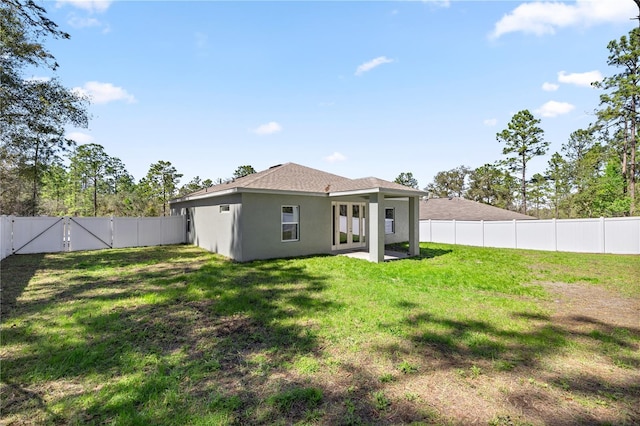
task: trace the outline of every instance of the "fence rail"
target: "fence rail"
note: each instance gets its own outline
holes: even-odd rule
[[[0,216],[0,260],[12,254],[42,253],[146,246],[186,243],[186,218],[182,216],[134,218],[128,217],[28,217]]]
[[[538,250],[595,253],[640,254],[640,217],[630,217],[628,218],[613,218],[541,220],[485,221],[427,220],[420,221],[420,241],[488,247],[529,249]]]

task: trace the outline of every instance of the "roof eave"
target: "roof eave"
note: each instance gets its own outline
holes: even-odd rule
[[[341,191],[330,192],[328,196],[333,197],[350,196],[357,195],[378,194],[380,193],[386,196],[398,196],[402,197],[413,196],[417,196],[419,197],[429,195],[425,192],[420,190],[410,190],[412,189],[402,190],[376,187],[374,188],[370,188],[357,190]]]
[[[323,192],[313,192],[269,189],[253,188],[241,188],[237,187],[235,188],[231,188],[227,190],[211,192],[192,196],[187,196],[175,199],[169,201],[170,204],[178,203],[209,198],[219,197],[237,193],[252,193],[263,194],[286,195],[315,196],[313,197],[325,197],[328,195]]]

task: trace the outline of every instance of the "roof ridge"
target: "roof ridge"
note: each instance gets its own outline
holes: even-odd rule
[[[270,174],[274,173],[283,167],[293,163],[283,163],[283,164],[272,166],[264,170],[254,173],[249,174],[242,177],[243,178],[236,179],[236,181],[242,179],[249,178],[251,179],[246,179],[246,184],[250,184],[260,180],[266,176],[270,175]]]

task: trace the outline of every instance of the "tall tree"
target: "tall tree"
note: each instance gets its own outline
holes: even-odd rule
[[[620,69],[618,73],[604,79],[600,82],[594,82],[593,85],[606,91],[600,98],[600,109],[597,113],[599,123],[606,127],[617,126],[616,134],[622,145],[621,156],[621,169],[623,184],[626,179],[626,190],[631,200],[629,214],[634,215],[636,200],[636,185],[638,170],[637,153],[638,124],[640,109],[640,28],[634,28],[627,36],[623,36],[618,40],[612,40],[608,45],[609,55],[607,65]]]
[[[57,162],[49,167],[43,177],[42,206],[42,212],[47,215],[56,216],[67,214],[66,200],[69,190],[69,174],[67,170],[61,162]]]
[[[146,191],[147,195],[151,197],[152,205],[152,212],[154,212],[156,205],[161,205],[161,211],[163,216],[167,216],[167,204],[169,200],[176,195],[180,179],[183,175],[178,173],[175,167],[168,161],[161,160],[156,163],[151,164],[150,168],[146,176],[140,183],[142,190]]]
[[[467,166],[462,165],[451,170],[438,172],[434,177],[433,182],[427,185],[424,189],[437,197],[462,197],[465,195],[467,188],[466,179],[471,171]]]
[[[0,6],[0,83],[0,138],[3,142],[0,155],[5,159],[11,159],[13,165],[5,164],[12,173],[6,173],[9,180],[29,179],[31,187],[30,201],[23,214],[37,214],[39,190],[44,170],[57,158],[58,153],[73,143],[64,138],[65,126],[86,127],[88,120],[86,109],[86,100],[63,86],[56,78],[35,80],[23,78],[27,68],[46,68],[53,72],[58,66],[53,55],[41,43],[45,37],[64,39],[69,38],[68,34],[59,30],[54,22],[46,17],[46,10],[33,1],[3,0]]]
[[[469,177],[469,186],[466,196],[469,199],[502,208],[507,209],[514,209],[514,199],[513,195],[516,189],[516,183],[510,174],[503,170],[498,165],[492,164],[486,164],[470,172]]]
[[[529,187],[528,193],[531,201],[535,209],[535,216],[539,219],[541,216],[541,212],[542,208],[546,206],[547,198],[547,194],[549,189],[549,185],[546,177],[539,173],[535,173],[532,177],[528,183]]]
[[[234,179],[236,179],[252,174],[256,173],[256,170],[250,165],[244,165],[240,166],[235,170],[233,175]]]
[[[566,200],[570,197],[570,177],[571,175],[569,166],[567,162],[560,154],[556,152],[551,157],[548,163],[548,166],[545,172],[547,178],[550,184],[549,193],[550,191],[550,200],[554,218],[560,218],[561,207],[566,204]]]
[[[540,120],[535,118],[527,109],[517,112],[508,124],[508,127],[496,135],[498,141],[504,143],[503,154],[507,156],[507,164],[510,170],[515,173],[520,173],[520,190],[523,212],[527,214],[527,182],[526,177],[527,165],[530,160],[537,156],[544,155],[547,151],[549,143],[544,140],[544,132],[539,126]]]
[[[206,188],[213,186],[211,179],[205,179],[203,182],[199,176],[195,176],[192,180],[182,186],[179,191],[177,195],[183,196],[200,190]]]
[[[98,210],[98,192],[106,193],[108,189],[107,177],[110,165],[111,158],[105,151],[102,145],[90,143],[78,147],[70,158],[71,162],[70,166],[72,179],[76,190],[81,194],[90,192],[91,196],[93,211],[93,216],[97,216]]]
[[[416,180],[411,172],[410,172],[405,173],[403,172],[399,174],[394,181],[396,183],[416,189],[418,189],[418,183],[417,178]]]

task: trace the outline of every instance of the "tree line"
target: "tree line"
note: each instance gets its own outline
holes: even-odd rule
[[[626,35],[608,43],[609,54],[607,64],[614,69],[614,74],[591,85],[602,91],[599,105],[594,113],[595,121],[586,128],[574,131],[558,152],[551,155],[544,172],[531,175],[528,168],[531,159],[547,154],[549,145],[539,121],[529,110],[521,110],[513,116],[507,127],[496,135],[496,140],[503,145],[503,158],[475,169],[462,165],[452,169],[438,172],[424,189],[434,197],[461,197],[543,218],[566,218],[632,216],[637,214],[640,204],[636,189],[640,171],[637,141],[639,136],[638,117],[640,110],[640,28],[634,28]],[[418,184],[411,173],[402,173],[396,178],[396,182],[416,188]]]
[[[49,19],[44,8],[32,0],[3,0],[0,4],[0,123],[0,214],[11,214],[20,216],[51,215],[101,216],[106,215],[129,216],[156,216],[169,214],[168,201],[172,198],[190,193],[225,181],[196,178],[179,187],[181,175],[170,162],[161,160],[151,164],[146,175],[137,183],[119,158],[109,155],[102,145],[91,143],[78,146],[74,141],[65,137],[66,126],[86,128],[90,118],[87,110],[89,99],[63,86],[58,78],[25,78],[26,70],[43,69],[54,74],[59,65],[44,45],[46,38],[69,39],[70,35],[60,30],[55,22]],[[250,166],[240,166],[234,174],[234,178],[256,171]]]

